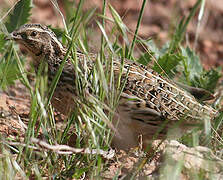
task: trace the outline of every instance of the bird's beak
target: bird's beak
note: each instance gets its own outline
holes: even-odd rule
[[[10,34],[9,34],[3,39],[8,40],[13,40],[12,33]]]
[[[13,32],[9,34],[5,37],[5,40],[16,40],[14,41],[18,40],[21,40],[22,39],[21,36],[14,32]]]

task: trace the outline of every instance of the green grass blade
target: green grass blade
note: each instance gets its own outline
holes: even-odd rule
[[[138,19],[136,28],[133,39],[131,45],[128,56],[127,57],[129,60],[132,55],[136,39],[138,34],[139,26],[140,26],[143,14],[146,3],[146,0],[143,0],[143,2],[142,6],[140,10],[139,18]]]

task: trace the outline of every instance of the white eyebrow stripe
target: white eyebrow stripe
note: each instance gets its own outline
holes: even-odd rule
[[[29,30],[34,30],[39,32],[43,32],[48,33],[51,37],[53,33],[54,32],[51,33],[50,31],[41,29],[42,28],[31,27],[26,29]],[[55,37],[54,36],[54,38],[55,38]]]
[[[30,27],[26,29],[29,30],[35,30],[41,32],[46,32],[46,31],[40,28],[34,27]]]

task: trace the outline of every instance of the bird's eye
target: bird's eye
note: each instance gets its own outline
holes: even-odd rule
[[[37,35],[37,33],[38,32],[34,31],[31,33],[31,37],[32,35],[33,37]]]

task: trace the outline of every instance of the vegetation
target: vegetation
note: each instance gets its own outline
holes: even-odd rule
[[[40,179],[44,177],[50,177],[56,179],[62,179],[73,178],[78,179],[85,176],[91,179],[103,179],[102,175],[111,162],[105,155],[109,150],[114,128],[110,123],[114,115],[114,110],[118,103],[120,92],[114,87],[116,86],[120,91],[123,87],[119,81],[115,83],[111,63],[113,57],[126,58],[136,61],[145,65],[152,62],[154,70],[163,75],[171,79],[177,79],[178,81],[191,86],[205,89],[213,93],[218,87],[218,80],[222,76],[220,68],[205,70],[200,62],[199,56],[189,47],[184,45],[186,28],[201,5],[202,1],[198,0],[192,9],[188,17],[184,17],[178,24],[170,42],[166,43],[163,47],[158,48],[152,40],[143,40],[137,35],[146,1],[144,0],[142,6],[136,30],[133,34],[133,41],[129,40],[128,34],[131,33],[123,22],[121,18],[112,6],[108,5],[109,9],[106,9],[107,4],[106,0],[104,1],[102,14],[96,14],[96,9],[91,9],[86,12],[82,11],[84,1],[80,0],[76,7],[72,1],[65,1],[65,6],[67,15],[65,20],[56,3],[54,4],[63,19],[65,30],[57,29],[53,29],[68,49],[67,56],[64,60],[51,85],[48,88],[47,81],[47,77],[42,72],[48,71],[43,64],[37,73],[33,70],[29,73],[24,67],[27,61],[25,57],[19,55],[18,46],[12,42],[3,40],[7,35],[21,25],[29,21],[30,13],[32,6],[31,0],[19,0],[12,11],[8,16],[6,22],[1,22],[0,41],[0,88],[5,90],[17,80],[21,81],[30,92],[31,102],[29,120],[23,142],[5,137],[1,137],[0,175],[1,179],[12,179],[16,176],[26,179],[33,177]],[[51,106],[50,101],[63,68],[66,58],[71,55],[74,68],[75,66],[77,79],[75,83],[78,88],[78,98],[74,112],[62,123],[66,125],[62,130],[56,126],[56,119],[53,107]],[[101,31],[101,50],[98,54],[97,61],[93,70],[88,70],[87,65],[85,73],[78,68],[78,60],[75,54],[78,48],[87,54],[89,49],[88,40],[88,34],[92,33],[91,29],[88,27],[88,23],[94,20]],[[193,132],[184,136],[180,141],[189,146],[203,145],[211,148],[215,153],[222,148],[222,141],[217,139],[214,132],[218,132],[222,123],[222,114],[213,122],[211,127],[207,125],[202,136],[201,133]],[[70,139],[75,137],[74,151],[67,150],[55,151],[53,145],[62,144],[69,144]],[[129,179],[134,179],[141,170],[144,164],[152,159],[154,155],[150,155],[149,157],[143,158],[136,169],[131,174]],[[83,90],[90,80],[95,96],[87,97]],[[177,169],[179,172],[170,171],[173,178],[177,179],[181,168],[181,163],[173,165],[172,169]],[[140,57],[134,57],[134,51],[139,45],[144,47],[144,52],[140,51]],[[107,34],[105,29],[105,25],[109,20],[113,25],[111,33]],[[220,109],[221,96],[212,104],[216,109]],[[27,76],[30,75],[35,76],[35,85],[32,86]],[[101,150],[101,153],[88,153],[84,150],[88,149]],[[48,144],[44,145],[41,141],[36,141],[40,134]],[[112,18],[107,17],[104,12],[110,10]],[[203,179],[202,172],[197,176],[190,175],[198,179]],[[39,150],[38,146],[45,147],[45,150]],[[86,71],[91,71],[90,75],[86,76]],[[123,38],[123,42],[118,41],[120,36]],[[75,150],[81,150],[81,153],[74,153]],[[118,174],[111,178],[118,179]],[[105,109],[110,113],[106,114],[103,109]],[[102,64],[107,64],[104,70]],[[169,173],[165,169],[162,173]]]

